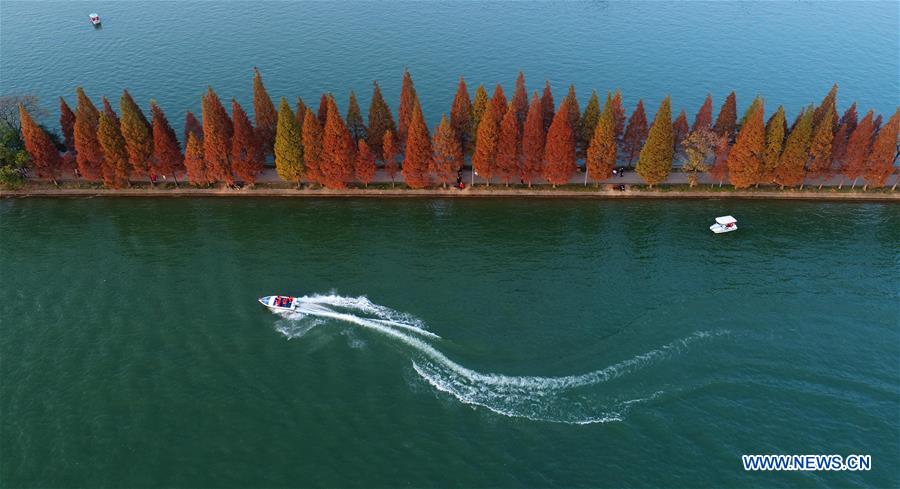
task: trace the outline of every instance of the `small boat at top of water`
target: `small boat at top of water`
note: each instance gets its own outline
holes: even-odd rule
[[[710,230],[717,234],[729,232],[737,230],[737,221],[734,217],[730,216],[721,216],[716,218],[716,223],[710,226]]]
[[[101,25],[101,21],[99,15],[96,13],[90,13],[89,16],[90,21],[93,26],[98,27]]]
[[[288,296],[266,296],[258,299],[259,302],[271,310],[276,312],[293,311],[299,304],[299,298]]]

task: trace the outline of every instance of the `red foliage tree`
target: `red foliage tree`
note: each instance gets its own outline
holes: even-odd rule
[[[317,114],[320,125],[324,128],[326,124],[328,115],[329,107],[329,96],[327,93],[323,93],[320,98],[320,101]]]
[[[156,171],[162,175],[171,175],[177,184],[177,172],[182,170],[184,165],[184,159],[174,130],[169,123],[161,108],[155,103],[151,101],[151,112],[153,139],[154,145],[153,158]]]
[[[545,136],[543,121],[542,105],[537,92],[535,91],[532,97],[525,124],[522,139],[522,159],[521,178],[531,186],[533,181],[541,177],[543,167]]]
[[[238,102],[232,99],[232,115],[234,131],[232,139],[231,158],[233,173],[244,182],[250,185],[254,184],[258,175],[262,172],[264,156],[263,142],[258,137],[245,112]]]
[[[473,171],[485,180],[488,187],[496,167],[496,161],[497,145],[499,137],[499,131],[496,110],[493,104],[490,104],[482,117],[478,128],[477,141],[474,154],[472,159]]]
[[[508,186],[511,179],[515,178],[519,173],[521,154],[519,128],[517,117],[517,112],[512,103],[507,110],[502,120],[497,144],[496,159],[496,175]]]
[[[324,184],[324,178],[321,171],[323,148],[323,129],[320,124],[317,116],[313,113],[311,109],[307,108],[302,129],[302,141],[303,155],[306,171],[305,178],[311,184],[315,183]]]
[[[198,141],[202,143],[203,135],[203,130],[202,125],[191,111],[187,111],[185,115],[184,134],[183,140],[185,141],[185,150],[186,148],[187,141],[189,134],[194,134]]]
[[[713,166],[710,168],[709,172],[712,178],[718,181],[720,188],[726,177],[728,169],[727,161],[732,147],[727,137],[723,136],[718,136],[718,142],[716,146],[715,158]]]
[[[472,111],[473,109],[464,78],[461,76],[459,82],[451,110],[450,119],[450,123],[455,133],[459,139],[462,150],[464,154],[468,153],[473,142]]]
[[[412,117],[409,123],[409,128],[402,173],[407,186],[414,188],[425,188],[429,182],[429,168],[431,168],[433,155],[430,136],[420,107],[417,102],[412,111]]]
[[[898,135],[900,135],[900,109],[897,109],[884,126],[880,128],[876,136],[866,164],[864,175],[866,180],[865,191],[869,186],[882,187],[894,170],[894,163],[898,150]]]
[[[103,162],[103,153],[97,135],[99,124],[99,112],[84,92],[82,88],[78,86],[77,91],[78,101],[76,111],[76,120],[74,131],[77,167],[82,177],[89,181],[100,181]]]
[[[841,171],[846,155],[848,141],[850,135],[856,127],[857,123],[857,118],[856,103],[854,102],[843,115],[840,120],[838,129],[835,134],[832,149],[832,160],[836,170]]]
[[[30,156],[38,177],[50,179],[55,183],[59,175],[63,163],[59,152],[46,132],[33,120],[21,103],[18,107],[22,137],[26,149]]]
[[[74,129],[76,117],[74,113],[62,97],[59,97],[59,101],[60,117],[59,122],[64,138],[66,149],[71,152],[75,150],[75,144]]]
[[[499,130],[500,123],[508,108],[508,102],[501,84],[497,84],[491,98],[491,106],[494,110],[495,120]]]
[[[728,96],[722,106],[719,113],[713,130],[720,136],[725,135],[733,142],[736,128],[736,95],[733,90]]]
[[[874,113],[870,110],[866,115],[859,123],[856,128],[851,134],[848,141],[843,171],[843,175],[847,178],[853,181],[852,187],[855,187],[857,179],[864,174],[871,149],[874,132]]]
[[[207,184],[209,180],[206,174],[205,162],[203,155],[203,144],[202,140],[198,138],[194,132],[191,131],[187,133],[187,143],[186,141],[184,164],[186,168],[188,181],[192,184],[199,185],[203,185]]]
[[[541,105],[543,117],[543,124],[544,132],[546,133],[553,121],[555,113],[555,104],[550,85],[549,80],[546,80],[541,99]]]
[[[348,130],[338,111],[336,104],[329,99],[327,119],[324,132],[321,170],[324,186],[331,188],[345,188],[353,177],[354,168],[353,151],[350,146],[351,140]]]
[[[689,133],[690,131],[686,117],[686,112],[682,110],[676,119],[673,125],[674,136],[674,140],[676,151],[680,148],[682,143]]]
[[[712,99],[710,94],[707,94],[703,104],[696,115],[695,120],[691,128],[691,132],[697,131],[703,129],[710,129],[712,122]]]
[[[398,148],[398,144],[392,131],[388,130],[384,134],[382,143],[384,168],[390,177],[392,182],[392,188],[394,184],[395,177],[399,170],[397,159],[399,153]]]
[[[410,73],[405,67],[404,69],[401,91],[401,96],[398,108],[398,124],[397,137],[401,146],[405,145],[408,134],[409,126],[414,111],[414,107],[418,102],[416,91]]]
[[[260,145],[264,155],[272,154],[275,137],[277,122],[277,113],[274,105],[262,81],[260,73],[258,69],[254,66],[253,95],[253,103],[254,115],[256,126],[256,133]],[[301,118],[305,111],[299,114]]]
[[[377,82],[373,82],[374,87],[368,114],[367,140],[373,152],[380,156],[383,152],[383,146],[384,134],[388,131],[395,132],[395,126],[390,109],[384,99],[381,93],[380,88]]]
[[[364,139],[358,140],[358,150],[356,156],[354,171],[356,180],[366,186],[373,180],[376,172],[375,160],[375,156]]]
[[[578,135],[580,132],[580,110],[578,101],[576,96],[574,84],[571,83],[566,97],[560,107],[564,105],[567,107],[570,127],[572,128],[577,143],[578,139]]]
[[[529,102],[525,86],[525,80],[523,72],[519,71],[516,81],[514,93],[510,103],[514,110],[518,126],[518,131],[521,132],[523,128],[527,114]]]
[[[649,131],[646,114],[644,108],[643,101],[639,100],[637,105],[629,120],[624,136],[623,143],[624,150],[628,158],[629,164],[631,164],[642,148],[645,140]]]
[[[555,116],[547,134],[544,159],[544,178],[554,186],[567,183],[576,170],[575,141],[574,132],[570,122],[570,111],[567,100],[564,100]]]
[[[621,91],[617,89],[612,99],[612,107],[614,123],[615,138],[617,141],[623,137],[626,117],[622,104]]]
[[[463,153],[459,138],[456,133],[451,122],[444,116],[435,131],[433,144],[434,156],[432,160],[431,173],[435,176],[436,182],[446,187],[455,177],[458,170],[462,165]]]
[[[230,162],[231,150],[231,125],[230,120],[216,93],[210,87],[202,100],[203,144],[203,153],[207,176],[211,183],[224,181],[228,185],[234,185]]]

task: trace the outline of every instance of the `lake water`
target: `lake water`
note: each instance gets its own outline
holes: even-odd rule
[[[177,199],[6,200],[0,201],[0,355],[0,485],[7,487],[363,487],[428,486],[495,487],[897,487],[900,483],[900,395],[897,260],[900,243],[900,206],[885,204],[724,201]],[[746,473],[739,456],[749,453],[872,454],[871,472]],[[256,303],[256,297],[275,293],[305,295],[301,314],[279,317]],[[707,228],[713,215],[738,215],[740,231],[713,236]]]
[[[260,67],[271,96],[301,97],[316,105],[322,91],[332,91],[345,112],[349,89],[355,89],[366,111],[374,79],[378,80],[388,101],[396,111],[403,67],[410,68],[428,120],[433,125],[450,107],[459,75],[465,75],[472,92],[480,82],[490,90],[501,82],[510,96],[518,70],[524,70],[529,90],[539,89],[550,80],[558,103],[573,82],[583,105],[594,88],[601,92],[621,87],[627,111],[643,97],[651,117],[664,95],[673,96],[673,114],[684,108],[692,119],[708,91],[713,94],[716,110],[730,90],[736,90],[741,111],[757,93],[765,96],[769,113],[782,103],[791,115],[810,102],[818,102],[834,82],[840,83],[839,108],[857,99],[863,114],[869,107],[888,115],[898,106],[900,59],[900,13],[896,2],[475,2],[173,2],[169,1],[113,2],[0,1],[0,93],[36,93],[51,111],[47,123],[56,126],[58,95],[73,103],[75,86],[83,85],[91,97],[108,96],[116,102],[126,86],[145,108],[154,97],[179,126],[187,109],[199,113],[200,95],[211,84],[225,101],[235,97],[250,109],[253,65]],[[93,30],[86,17],[96,10],[103,18],[103,29]]]

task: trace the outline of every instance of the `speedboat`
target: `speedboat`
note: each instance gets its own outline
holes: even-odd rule
[[[729,215],[730,216],[721,216],[716,218],[716,223],[710,226],[710,230],[717,234],[729,232],[737,230],[737,222],[735,218]]]
[[[92,25],[96,27],[101,25],[101,21],[99,15],[96,13],[91,13],[90,15],[89,13],[89,18]]]
[[[275,312],[282,312],[293,311],[299,304],[299,298],[288,296],[266,296],[258,299],[258,302]]]

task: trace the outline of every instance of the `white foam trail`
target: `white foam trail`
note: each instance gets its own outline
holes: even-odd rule
[[[578,375],[553,377],[517,376],[478,372],[467,368],[451,360],[424,339],[406,332],[440,338],[425,329],[421,322],[413,317],[372,303],[364,297],[352,298],[333,295],[325,296],[301,297],[298,312],[284,314],[285,318],[311,316],[337,320],[358,325],[403,342],[424,357],[413,360],[412,365],[417,374],[436,389],[450,394],[463,403],[482,406],[496,413],[535,420],[579,424],[597,423],[621,420],[632,404],[652,400],[662,392],[658,392],[647,398],[641,398],[601,405],[579,392],[581,388],[605,382],[680,352],[693,342],[727,333],[727,331],[699,331],[650,351],[601,369]],[[378,318],[367,318],[348,313],[336,311],[330,307],[339,307],[382,316]]]

